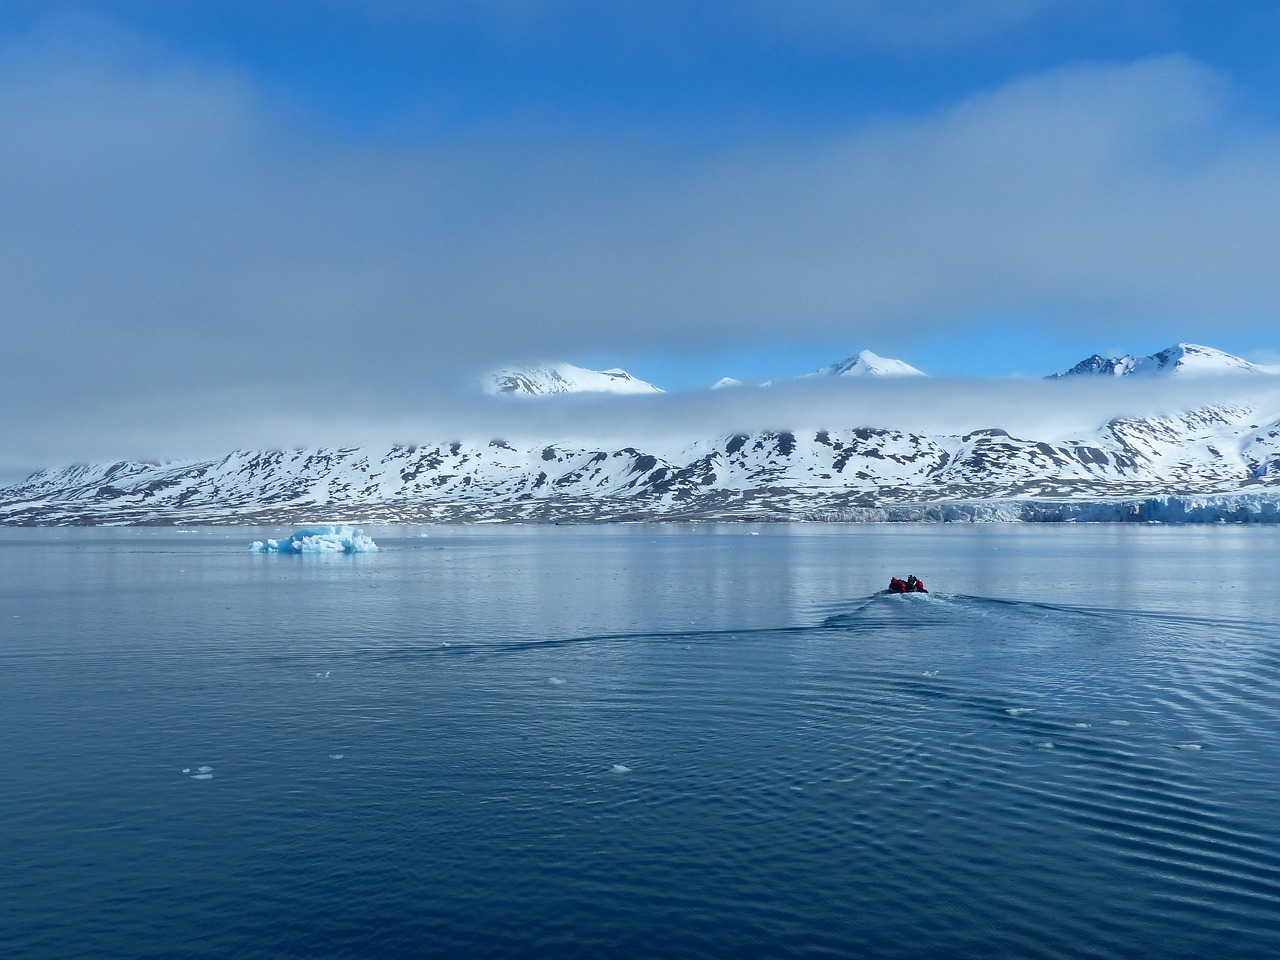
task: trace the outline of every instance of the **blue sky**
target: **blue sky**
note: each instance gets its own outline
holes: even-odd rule
[[[1280,8],[1273,4],[1094,0],[767,0],[612,3],[571,0],[288,0],[175,4],[165,0],[10,0],[0,7],[0,262],[8,279],[0,394],[11,423],[0,437],[0,473],[69,458],[182,454],[223,444],[294,443],[293,425],[318,419],[358,440],[362,422],[418,410],[424,428],[493,364],[549,359],[624,368],[671,389],[697,389],[726,375],[753,380],[797,374],[868,348],[940,376],[1043,376],[1094,352],[1152,352],[1181,339],[1275,362],[1280,291]]]

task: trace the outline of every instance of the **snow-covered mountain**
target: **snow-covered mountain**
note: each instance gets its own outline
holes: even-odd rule
[[[660,387],[634,377],[619,368],[598,371],[561,362],[546,364],[532,364],[505,368],[491,373],[485,379],[486,392],[495,395],[509,395],[525,397],[578,393],[646,394],[664,392]],[[925,376],[920,370],[900,360],[881,357],[869,350],[862,350],[859,354],[802,376],[797,379],[826,376],[855,377]],[[712,385],[713,390],[742,385],[742,381],[729,377],[724,377]],[[774,381],[768,381],[760,386],[769,386]]]
[[[1073,432],[1022,415],[1016,435],[1005,430],[1014,421],[960,433],[898,429],[859,422],[858,407],[828,407],[813,418],[840,421],[803,428],[727,434],[686,441],[639,441],[619,425],[617,437],[595,446],[547,440],[514,444],[499,440],[402,446],[236,452],[217,459],[156,464],[127,461],[43,471],[0,491],[0,524],[415,522],[494,520],[571,521],[687,519],[1247,519],[1280,522],[1280,390],[1268,376],[1233,382],[1231,401],[1204,400],[1214,382],[1186,377],[1196,373],[1269,371],[1209,348],[1180,344],[1146,358],[1091,358],[1063,376],[1173,376],[1158,393],[1160,414],[1119,416]],[[507,372],[509,391],[532,395],[598,388],[653,393],[658,389],[617,371],[593,371],[564,364]],[[835,376],[877,376],[906,366],[865,353],[820,372]],[[1061,403],[1099,394],[1062,387]],[[1178,406],[1181,378],[1186,378],[1186,395],[1203,399]],[[1060,424],[1057,393],[1046,407]],[[1125,386],[1116,392],[1117,404],[1129,405]],[[946,381],[931,381],[919,387],[945,389]],[[1093,413],[1076,422],[1098,423]]]
[[[497,395],[538,396],[572,393],[646,394],[663,392],[659,387],[634,377],[620,369],[596,371],[565,363],[528,365],[491,372],[486,381],[487,392]]]
[[[1095,354],[1064,372],[1051,375],[1051,379],[1076,376],[1198,376],[1231,373],[1249,373],[1270,372],[1239,357],[1205,346],[1181,342],[1149,356],[1139,357],[1128,355],[1117,357],[1105,357]]]
[[[857,355],[824,367],[804,376],[879,377],[924,376],[923,372],[901,360],[881,357],[869,350],[863,350]]]
[[[856,355],[822,367],[815,371],[797,376],[789,379],[800,380],[825,377],[882,377],[925,376],[922,371],[900,360],[881,357],[869,350],[864,350]],[[721,389],[728,386],[741,386],[742,381],[729,377],[725,377],[712,385],[712,389]],[[764,387],[772,386],[776,381],[769,379],[758,385]]]
[[[0,524],[415,522],[494,520],[565,521],[689,519],[953,518],[998,516],[1003,503],[1021,517],[1098,519],[1099,503],[1119,518],[1141,518],[1173,496],[1185,516],[1191,497],[1236,504],[1252,496],[1249,518],[1280,519],[1280,410],[1221,403],[1170,416],[1117,418],[1076,437],[1051,441],[992,428],[959,435],[933,435],[861,426],[723,435],[661,453],[630,445],[587,447],[557,443],[515,445],[500,441],[391,447],[236,452],[220,459],[159,465],[125,462],[41,472],[0,493]],[[1231,505],[1207,516],[1234,515]]]

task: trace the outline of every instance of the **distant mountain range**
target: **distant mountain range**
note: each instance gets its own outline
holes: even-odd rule
[[[1104,357],[1096,354],[1078,363],[1065,372],[1050,374],[1048,379],[1082,376],[1196,376],[1236,373],[1280,373],[1277,369],[1258,365],[1210,347],[1185,343],[1179,343],[1149,356]],[[490,394],[526,397],[576,393],[608,393],[629,394],[662,393],[663,389],[618,369],[595,371],[563,362],[510,367],[493,372],[486,378],[485,387]],[[925,376],[922,371],[902,360],[881,357],[869,350],[862,350],[858,354],[791,379],[808,379],[824,377],[864,377],[883,378]],[[739,380],[727,376],[712,384],[711,390],[745,385]],[[768,381],[761,386],[771,386],[776,381]]]
[[[546,396],[569,393],[609,393],[628,394],[665,392],[661,388],[631,375],[620,369],[597,371],[562,362],[503,368],[488,374],[484,384],[487,393],[523,397]],[[797,379],[826,376],[867,376],[876,377],[923,376],[922,372],[903,361],[879,357],[868,349],[856,355],[820,369]],[[745,385],[739,380],[727,376],[712,384],[711,390]],[[770,380],[764,386],[773,385]]]
[[[660,451],[620,431],[609,443],[585,446],[551,438],[515,444],[499,440],[397,446],[236,452],[215,459],[157,464],[126,461],[42,471],[0,492],[0,524],[405,522],[786,519],[1222,519],[1280,521],[1280,389],[1263,389],[1260,400],[1186,404],[1186,409],[1147,416],[1117,415],[1066,440],[1048,430],[1011,435],[998,423],[957,435],[887,428],[849,413],[839,422],[707,437]],[[1089,358],[1056,378],[1149,376],[1183,378],[1224,372],[1266,378],[1275,372],[1209,348],[1180,343],[1151,357]],[[563,364],[503,373],[511,393],[536,396],[538,391],[577,392],[601,387],[652,394],[658,389],[619,371],[589,371]],[[912,376],[912,367],[865,352],[810,376]]]

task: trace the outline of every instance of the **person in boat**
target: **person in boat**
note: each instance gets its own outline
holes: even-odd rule
[[[909,593],[914,592],[927,593],[923,583],[914,575],[910,575],[905,581],[896,577],[891,578],[889,585],[889,593]]]

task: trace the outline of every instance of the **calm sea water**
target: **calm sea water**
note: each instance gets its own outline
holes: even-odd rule
[[[371,528],[381,553],[338,557],[249,555],[248,542],[286,529],[0,531],[0,955],[7,957],[685,957],[1260,958],[1280,955],[1280,614],[1272,579],[1280,553],[1275,531],[1243,528],[730,526]],[[934,592],[906,598],[877,595],[891,575],[919,574]]]

